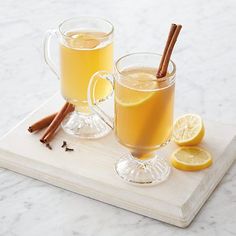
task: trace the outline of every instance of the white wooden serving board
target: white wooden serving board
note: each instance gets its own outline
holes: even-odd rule
[[[53,150],[49,150],[42,144],[38,141],[43,132],[36,134],[30,134],[27,130],[28,126],[36,121],[40,118],[57,110],[61,107],[64,102],[58,94],[50,100],[30,115],[2,138],[0,141],[0,167],[8,169],[49,183],[80,194],[150,217],[162,221],[181,227],[188,226],[233,162],[236,156],[236,138],[233,137],[236,133],[236,127],[210,122],[206,123],[206,135],[202,146],[212,153],[214,160],[214,164],[208,169],[198,172],[184,172],[172,168],[172,172],[168,180],[162,184],[148,187],[140,187],[127,184],[117,177],[114,168],[114,163],[123,154],[127,151],[117,143],[112,133],[103,138],[93,141],[80,140],[67,135],[60,130],[52,144]],[[70,147],[76,148],[74,152],[64,152],[61,146],[63,140],[67,141]],[[176,148],[175,144],[170,144],[163,152],[168,158],[172,151]]]

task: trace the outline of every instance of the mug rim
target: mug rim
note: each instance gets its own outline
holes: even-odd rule
[[[122,75],[122,71],[119,70],[118,65],[121,61],[122,60],[126,58],[135,55],[133,56],[138,55],[148,55],[161,57],[162,55],[162,54],[150,52],[136,52],[134,53],[130,53],[123,56],[118,59],[115,64],[116,71],[120,74],[118,75]],[[164,80],[168,78],[175,77],[176,71],[176,66],[175,64],[171,59],[170,62],[173,68],[171,72],[167,75],[164,77],[160,79],[161,80],[159,81]]]
[[[71,38],[71,37],[65,34],[62,30],[63,29],[61,29],[64,24],[72,20],[87,19],[85,18],[92,20],[90,19],[95,20],[99,20],[104,22],[111,26],[111,28],[109,32],[104,34],[104,36],[98,38],[106,38],[113,34],[114,30],[114,28],[113,24],[109,21],[103,18],[91,16],[80,16],[78,17],[73,17],[66,19],[60,23],[58,27],[59,31],[63,36],[63,37],[70,38]]]

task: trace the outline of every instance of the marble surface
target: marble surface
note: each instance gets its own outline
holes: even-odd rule
[[[23,0],[19,1],[7,0],[1,2],[0,13],[0,26],[1,31],[0,44],[0,135],[2,135],[45,100],[58,90],[59,84],[55,77],[44,64],[42,53],[42,41],[44,33],[47,29],[56,27],[63,19],[81,15],[90,15],[104,17],[113,22],[116,29],[115,34],[115,57],[117,58],[125,53],[139,51],[148,51],[161,52],[171,22],[182,23],[184,27],[178,42],[172,58],[177,63],[177,81],[176,108],[185,112],[195,112],[201,114],[204,118],[236,125],[236,70],[234,64],[236,60],[236,23],[235,18],[236,4],[235,0],[222,1],[206,0],[192,1],[175,1],[155,0],[145,1],[121,0],[116,2],[107,0],[62,0],[58,1],[50,0]],[[181,229],[114,207],[84,197],[5,170],[0,168],[0,235],[80,235],[87,236],[150,235],[236,235],[236,165],[234,165],[190,226],[186,229]]]

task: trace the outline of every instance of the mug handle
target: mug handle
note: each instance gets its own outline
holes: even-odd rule
[[[95,95],[95,90],[98,80],[104,80],[108,81],[111,85],[112,86],[112,90],[110,94],[105,98],[102,101],[109,99],[112,95],[114,91],[114,82],[115,80],[113,74],[110,73],[106,71],[99,71],[94,74],[93,75],[90,80],[88,86],[87,96],[88,100],[88,104],[91,110],[97,114],[109,127],[113,129],[114,127],[114,123],[112,118],[101,109],[98,105],[101,101],[102,100],[96,100]]]
[[[56,65],[52,59],[51,54],[51,42],[53,37],[56,36],[57,38],[57,30],[53,29],[54,30],[49,30],[47,31],[43,42],[44,54],[44,59],[46,63],[50,68],[55,75],[56,75],[58,79],[60,79],[59,72],[58,74]]]

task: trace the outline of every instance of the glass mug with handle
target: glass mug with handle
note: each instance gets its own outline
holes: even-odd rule
[[[156,76],[157,66],[161,59],[161,55],[150,53],[135,53],[124,56],[115,63],[115,74],[104,71],[96,72],[92,77],[89,83],[88,92],[88,101],[91,109],[99,115],[108,126],[112,128],[119,143],[128,148],[130,152],[119,159],[115,166],[116,171],[121,178],[128,182],[136,184],[155,184],[166,180],[170,173],[170,167],[167,162],[156,154],[158,149],[169,143],[172,133],[173,118],[175,83],[175,76],[176,68],[174,63],[170,61],[167,75],[163,78],[157,80]],[[101,109],[97,101],[95,92],[97,83],[102,80],[110,81],[114,91],[114,120]]]
[[[101,137],[107,134],[111,129],[89,108],[87,100],[87,90],[89,81],[92,75],[96,72],[102,70],[113,72],[113,25],[107,21],[99,18],[89,17],[78,17],[69,19],[62,22],[56,30],[49,30],[46,35],[44,42],[44,53],[45,61],[60,80],[61,84],[61,92],[63,96],[67,101],[75,106],[75,111],[69,114],[63,121],[62,126],[65,132],[83,138],[91,139]],[[98,101],[104,100],[111,91],[110,84],[101,80],[97,85],[96,94],[95,96]],[[60,68],[58,72],[56,64],[53,61],[51,55],[51,46],[53,37],[59,41],[60,61]]]

